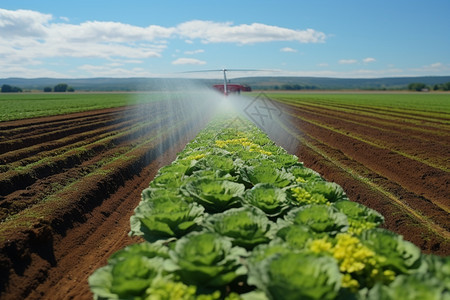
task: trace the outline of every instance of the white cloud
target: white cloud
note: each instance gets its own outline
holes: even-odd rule
[[[450,72],[450,65],[446,65],[440,62],[436,62],[428,65],[423,66],[419,68],[415,68],[411,69],[411,71],[419,73],[419,74],[424,73],[446,72],[446,73]]]
[[[187,64],[194,65],[203,65],[207,62],[196,59],[190,58],[180,58],[172,62],[173,65],[183,65]]]
[[[429,66],[429,67],[434,68],[439,68],[443,67],[443,64],[439,62],[435,63],[434,63]]]
[[[316,43],[325,41],[325,34],[311,29],[297,30],[258,23],[235,25],[229,22],[225,23],[197,20],[185,22],[173,27],[166,27],[155,25],[143,27],[117,22],[111,22],[89,21],[78,24],[69,24],[66,17],[55,18],[51,15],[29,10],[13,10],[0,9],[0,50],[3,60],[14,59],[26,57],[30,60],[60,57],[85,57],[110,59],[114,58],[135,59],[140,59],[152,57],[161,57],[162,53],[167,46],[166,40],[180,38],[187,43],[192,43],[197,39],[204,43],[229,43],[244,44],[275,41],[295,41],[305,43]],[[190,55],[200,53],[204,50],[198,50],[185,53]]]
[[[297,50],[289,47],[283,47],[285,48],[281,48],[280,51],[283,52],[294,52],[292,53],[298,52]]]
[[[357,60],[353,59],[342,59],[337,62],[340,64],[353,64],[357,63]]]
[[[47,30],[49,21],[53,18],[51,15],[29,10],[20,10],[12,11],[0,8],[0,35],[5,42],[10,38],[14,38],[15,39],[27,37],[41,38],[45,38],[48,34]]]
[[[368,57],[364,59],[363,60],[364,63],[369,63],[377,61],[375,60],[377,59],[370,57]]]
[[[78,25],[58,23],[59,24],[51,24],[48,29],[52,34],[52,36],[57,38],[75,42],[84,42],[88,41],[103,42],[119,42],[153,41],[160,39],[169,38],[173,33],[175,29],[153,25],[146,27],[142,27],[116,22],[110,22],[88,21]]]
[[[275,41],[295,41],[303,43],[315,43],[324,42],[325,38],[325,34],[311,29],[301,30],[297,30],[258,23],[235,25],[230,22],[219,23],[211,21],[193,20],[178,25],[175,30],[177,35],[191,40],[195,39],[199,39],[204,43],[221,43],[226,42],[231,43],[246,44]]]
[[[188,55],[192,55],[200,53],[204,53],[204,50],[202,49],[196,49],[198,50],[188,51],[183,52]]]
[[[327,63],[319,63],[318,66],[321,67],[327,67],[330,65]]]
[[[79,67],[77,69],[84,71],[88,77],[152,77],[156,75],[143,68],[138,68],[138,67],[130,69],[121,68],[117,66],[109,65],[90,65],[86,64]]]

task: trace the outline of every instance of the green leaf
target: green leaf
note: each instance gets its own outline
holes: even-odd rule
[[[450,299],[450,291],[446,289],[443,283],[436,278],[430,277],[424,274],[415,274],[410,276],[402,275],[397,276],[393,282],[387,286],[379,283],[370,290],[367,299],[370,300],[421,300],[425,299],[430,300],[443,300]]]
[[[267,183],[256,184],[252,189],[246,191],[244,197],[244,201],[250,205],[258,208],[265,212],[268,217],[275,217],[280,216],[286,212],[290,207],[289,203],[286,197],[286,193],[281,189],[277,187],[273,184]]]
[[[269,242],[273,236],[275,227],[275,224],[269,220],[263,211],[255,207],[243,207],[230,209],[220,214],[213,215],[208,218],[206,227],[222,235],[231,238],[233,245],[244,247],[249,250],[259,244]]]
[[[421,253],[420,249],[410,242],[403,240],[402,236],[381,228],[368,230],[363,232],[360,237],[361,242],[370,249],[374,251],[378,257],[382,257],[379,263],[385,268],[388,269],[393,270],[398,273],[410,273],[411,271],[419,268],[421,264]]]
[[[208,155],[204,158],[194,163],[195,164],[191,167],[191,171],[206,170],[214,170],[215,172],[219,172],[223,176],[226,174],[233,174],[235,170],[234,162],[231,155],[218,154],[214,153]]]
[[[346,215],[348,219],[350,227],[348,230],[357,234],[361,234],[362,231],[378,227],[380,225],[384,222],[384,217],[376,211],[369,208],[358,203],[352,201],[346,200],[340,200],[333,204],[338,210]]]
[[[340,212],[335,208],[330,206],[324,205],[307,205],[292,210],[286,215],[285,219],[299,225],[304,225],[308,226],[311,230],[317,233],[323,233],[325,232],[331,235],[335,235],[340,232],[346,232],[348,228],[348,221],[346,215]]]
[[[259,183],[270,183],[276,186],[281,188],[287,186],[293,182],[294,178],[292,174],[288,173],[284,170],[277,169],[276,164],[269,161],[261,160],[258,165],[254,166],[244,167],[240,169],[240,173],[242,180],[250,186],[253,186]]]
[[[288,169],[288,172],[292,174],[298,182],[319,181],[323,180],[319,173],[309,168],[307,168],[303,166],[296,165]]]
[[[168,252],[168,248],[160,243],[155,243],[143,242],[141,243],[133,244],[126,247],[112,254],[108,260],[108,263],[114,263],[118,261],[127,259],[133,257],[140,256],[150,258],[158,257],[167,258],[169,257]]]
[[[313,239],[319,237],[306,226],[304,225],[296,225],[295,224],[281,228],[277,233],[277,236],[284,240],[291,248],[300,250],[305,249],[309,241],[313,240]]]
[[[189,181],[186,185],[182,187],[185,192],[186,193],[194,198],[197,202],[205,207],[206,211],[212,213],[217,212],[221,212],[229,208],[241,206],[242,198],[245,188],[244,184],[241,184],[225,180],[219,181],[208,178],[201,178],[197,180]]]
[[[159,198],[153,198],[152,201],[142,201],[135,210],[134,215],[130,218],[131,230],[130,234],[133,235],[143,236],[146,240],[151,242],[161,239],[165,239],[173,237],[180,237],[189,232],[195,230],[202,221],[204,216],[204,208],[196,203],[188,203],[177,197],[163,197]]]
[[[321,194],[330,202],[335,202],[339,200],[348,200],[347,196],[341,186],[333,182],[321,181],[310,181],[303,185],[304,189],[312,194],[314,193]]]
[[[119,259],[111,261],[107,266],[97,269],[89,278],[89,284],[92,291],[97,298],[114,299],[143,299],[146,291],[150,286],[155,278],[161,275],[163,264],[163,258],[158,257],[150,259],[144,256],[135,255],[137,256],[129,256]]]
[[[199,285],[205,287],[223,287],[246,273],[246,270],[241,263],[241,258],[248,254],[243,248],[237,247],[233,247],[231,241],[227,238],[222,237],[216,233],[208,232],[192,232],[176,242],[174,250],[170,251],[171,262],[166,263],[166,270],[172,271],[179,275],[183,282],[190,284]]]
[[[250,272],[251,276],[248,280],[256,285],[259,289],[263,290],[269,295],[271,299],[284,299],[288,300],[307,299],[336,299],[341,286],[342,277],[337,263],[332,257],[326,256],[319,256],[304,252],[291,252],[272,256],[263,262],[262,272]]]
[[[280,154],[272,155],[271,154],[270,159],[276,163],[277,168],[281,169],[282,168],[287,168],[296,165],[299,161],[297,156],[286,153],[282,153]]]

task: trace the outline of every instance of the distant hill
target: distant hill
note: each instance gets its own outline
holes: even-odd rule
[[[420,82],[432,87],[436,84],[442,84],[450,81],[450,76],[439,76],[433,77],[403,77],[381,78],[362,79],[342,78],[310,77],[263,77],[241,78],[241,83],[250,85],[253,89],[272,89],[276,87],[280,88],[298,85],[303,88],[310,89],[338,90],[347,89],[376,90],[397,90],[406,89],[410,83],[415,83]]]
[[[429,76],[425,77],[403,77],[381,78],[362,79],[342,78],[310,77],[251,77],[235,78],[231,80],[232,83],[247,84],[255,90],[264,89],[264,90],[273,89],[306,89],[329,90],[359,89],[360,90],[396,90],[407,89],[408,84],[418,82],[423,83],[431,87],[435,85],[450,82],[450,76]],[[53,87],[60,83],[65,83],[79,91],[148,91],[171,90],[177,89],[182,90],[199,85],[210,86],[217,83],[221,83],[220,79],[215,80],[211,79],[193,79],[171,78],[95,78],[73,79],[39,78],[32,79],[18,78],[6,78],[0,80],[0,86],[6,84],[19,87],[25,90],[42,90],[46,87]]]

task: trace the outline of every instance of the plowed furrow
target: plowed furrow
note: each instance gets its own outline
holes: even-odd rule
[[[288,114],[304,121],[315,124],[326,128],[333,132],[356,139],[375,146],[379,148],[386,149],[395,153],[437,169],[444,171],[450,170],[450,142],[441,137],[440,142],[425,140],[424,134],[420,135],[417,132],[415,136],[405,134],[398,131],[384,130],[376,126],[366,124],[364,118],[358,122],[350,121],[344,117],[330,117],[324,115],[297,109]]]
[[[387,109],[382,107],[374,107],[355,105],[349,105],[326,102],[324,102],[320,105],[330,108],[335,108],[340,111],[344,110],[356,112],[363,114],[376,115],[381,115],[388,118],[393,119],[406,119],[411,122],[418,123],[424,123],[430,126],[439,127],[443,125],[449,125],[450,122],[446,116],[442,113],[441,117],[439,112],[431,111],[429,113],[425,112],[420,112],[416,110],[410,110],[402,109],[401,111],[394,108]]]
[[[448,143],[443,141],[443,137],[450,135],[450,125],[447,131],[445,127],[441,127],[437,131],[435,127],[426,129],[425,127],[406,123],[404,118],[403,120],[385,119],[373,115],[371,116],[344,111],[337,111],[324,108],[320,108],[306,104],[297,106],[293,109],[298,113],[305,112],[315,114],[319,117],[330,117],[335,118],[341,121],[347,121],[353,123],[353,124],[370,126],[378,130],[385,132],[392,132],[395,134],[400,134],[426,141],[431,141],[439,143]]]
[[[328,145],[338,148],[349,157],[359,162],[372,170],[382,174],[391,180],[398,183],[408,189],[429,199],[435,204],[448,211],[449,211],[448,199],[444,196],[450,183],[449,173],[429,166],[422,163],[397,154],[389,149],[379,148],[368,143],[340,133],[331,131],[304,120],[299,119],[296,124],[297,130],[310,130],[318,133]],[[425,182],[425,177],[428,177]]]
[[[9,121],[0,123],[0,131],[4,137],[10,137],[14,136],[18,138],[21,136],[26,136],[30,134],[34,134],[36,132],[43,133],[51,131],[57,128],[61,128],[76,123],[90,122],[94,121],[94,122],[117,117],[129,111],[135,110],[135,107],[127,107],[123,109],[114,108],[95,111],[91,111],[66,115],[59,115],[47,117],[22,120]]]
[[[307,166],[319,172],[327,180],[336,182],[342,186],[351,200],[361,203],[378,211],[384,215],[386,220],[386,228],[403,235],[408,240],[412,241],[426,252],[440,253],[447,256],[450,237],[450,230],[448,222],[448,212],[433,203],[421,195],[413,192],[408,188],[397,182],[392,180],[383,174],[368,167],[363,163],[346,154],[342,146],[330,146],[328,139],[328,134],[306,128],[288,120],[284,120],[282,125],[285,133],[276,135],[275,141],[297,155]],[[291,141],[298,140],[298,146]]]
[[[19,149],[39,143],[46,142],[66,137],[70,135],[78,134],[84,132],[93,130],[104,127],[109,126],[117,122],[128,119],[127,117],[123,117],[118,120],[114,120],[114,116],[110,116],[108,119],[100,121],[95,121],[79,123],[74,123],[69,126],[64,126],[60,130],[60,128],[40,134],[36,134],[24,137],[20,137],[8,140],[0,143],[0,153],[4,153],[8,151],[13,151]]]
[[[211,114],[204,110],[198,114],[186,115],[181,108],[176,111],[168,111],[151,130],[135,132],[132,139],[127,139],[113,148],[98,154],[79,165],[64,170],[59,174],[51,175],[35,182],[31,189],[36,190],[47,188],[43,193],[47,196],[43,199],[35,195],[29,197],[30,202],[23,209],[1,224],[0,230],[4,239],[0,239],[0,274],[5,280],[0,283],[0,293],[3,299],[92,299],[86,279],[93,269],[104,263],[105,254],[114,252],[132,242],[127,237],[129,217],[140,199],[140,193],[148,184],[159,168],[173,160],[176,154],[204,125]],[[57,186],[52,191],[47,185],[52,182]],[[66,275],[74,276],[75,281]],[[146,124],[139,124],[143,129]],[[32,203],[34,198],[37,203]]]
[[[162,120],[167,121],[161,118],[157,118],[142,124],[136,125],[130,129],[119,133],[113,136],[104,138],[91,143],[86,146],[82,146],[52,157],[52,150],[43,158],[36,162],[29,164],[22,168],[10,170],[0,175],[0,196],[4,196],[18,189],[22,189],[32,184],[37,180],[52,175],[57,174],[67,168],[71,168],[96,155],[101,152],[118,145],[124,141],[136,139],[149,132],[156,130]]]
[[[79,134],[71,134],[62,138],[37,144],[32,146],[19,149],[15,151],[11,151],[0,155],[0,164],[10,164],[28,158],[27,160],[28,164],[34,160],[30,159],[39,153],[41,157],[47,155],[45,151],[53,151],[57,153],[61,153],[80,146],[90,144],[96,140],[101,139],[114,134],[120,131],[126,130],[138,122],[142,122],[147,117],[142,117],[136,120],[131,119],[122,120],[111,125],[99,128],[100,129],[86,131]],[[39,160],[39,156],[37,156],[37,160]]]

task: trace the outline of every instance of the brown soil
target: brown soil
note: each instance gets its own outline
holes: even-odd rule
[[[384,215],[386,228],[402,235],[405,239],[414,243],[426,253],[450,255],[450,220],[449,216],[450,166],[450,140],[443,138],[450,135],[449,120],[419,120],[417,114],[410,115],[406,114],[392,119],[386,117],[386,112],[355,113],[355,110],[345,111],[338,107],[313,107],[306,104],[298,107],[279,103],[283,111],[282,127],[284,132],[273,135],[273,140],[291,153],[296,154],[305,165],[319,172],[326,180],[336,182],[342,186],[351,200],[359,202],[378,211]],[[431,125],[435,132],[427,132]]]
[[[210,115],[206,109],[199,110],[197,115],[186,115],[181,105],[165,106],[160,103],[145,106],[116,108],[68,115],[0,123],[0,158],[4,158],[0,180],[7,188],[0,192],[0,212],[5,216],[0,224],[0,299],[93,299],[86,280],[94,270],[105,264],[108,257],[114,252],[140,239],[128,237],[129,218],[140,200],[140,194],[162,166],[169,164],[184,147],[207,122],[206,116]],[[32,168],[16,172],[17,166],[35,163]],[[43,157],[45,168],[34,167]],[[21,143],[21,147],[14,146],[14,141]],[[96,143],[103,146],[91,147]]]
[[[123,107],[52,117],[0,123],[0,181],[10,190],[2,189],[0,196],[0,212],[10,217],[0,225],[0,299],[92,299],[87,280],[94,270],[106,264],[106,260],[114,252],[140,239],[128,237],[129,219],[140,199],[140,193],[154,177],[158,169],[174,160],[177,154],[205,124],[207,120],[187,119],[181,110],[172,110],[160,105],[150,105],[145,107]],[[405,116],[406,121],[398,120],[392,121],[373,112],[347,112],[341,108],[302,107],[280,104],[283,109],[282,132],[270,137],[291,153],[296,154],[305,165],[317,171],[327,180],[336,182],[342,186],[351,200],[357,201],[382,213],[386,219],[385,227],[400,234],[420,247],[424,252],[445,255],[450,253],[449,235],[448,196],[450,180],[448,171],[450,143],[442,137],[449,136],[448,129],[437,120],[423,120],[420,115]],[[47,168],[16,171],[22,166],[37,161],[50,156],[53,163]],[[111,138],[102,147],[88,148],[101,138]],[[20,221],[17,228],[7,226],[15,219]],[[89,150],[74,155],[71,151],[80,148]],[[163,120],[154,125],[150,121],[162,116]],[[135,126],[146,122],[145,129],[137,130]],[[13,171],[21,173],[17,180],[14,176]],[[128,132],[124,138],[116,136]],[[152,140],[159,133],[161,138]],[[444,168],[435,168],[436,163]]]

